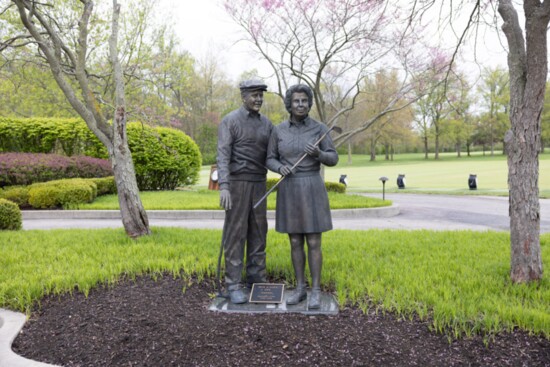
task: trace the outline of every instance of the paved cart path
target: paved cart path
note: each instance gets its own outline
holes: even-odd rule
[[[333,220],[335,229],[351,229],[358,230],[375,228],[388,229],[400,229],[461,230],[465,229],[505,231],[509,230],[508,203],[508,197],[468,196],[429,195],[397,193],[386,195],[386,199],[393,201],[397,215],[385,216],[354,215],[350,216],[341,215],[335,216]],[[99,216],[95,219],[57,218],[61,211],[52,211],[47,219],[23,219],[23,229],[82,228],[114,228],[123,227],[120,219]],[[185,219],[181,219],[176,215],[171,218],[161,219],[150,215],[150,225],[155,226],[170,226],[186,228],[206,228],[223,229],[223,212],[215,219],[195,218],[191,215],[185,215]],[[541,233],[550,232],[550,199],[541,199]],[[269,228],[274,228],[274,219],[269,219]],[[366,194],[364,195],[379,197],[379,195]]]

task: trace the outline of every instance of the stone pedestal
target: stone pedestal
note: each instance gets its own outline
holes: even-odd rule
[[[234,304],[230,303],[228,299],[220,297],[215,298],[209,307],[209,310],[213,311],[233,313],[300,313],[310,315],[337,315],[339,310],[337,302],[332,294],[324,292],[321,293],[321,307],[318,309],[308,309],[307,305],[309,301],[305,300],[295,305],[287,305],[286,300],[293,291],[289,291],[285,290],[282,303],[271,304],[269,303],[256,303]],[[308,300],[310,295],[310,291],[308,291]]]

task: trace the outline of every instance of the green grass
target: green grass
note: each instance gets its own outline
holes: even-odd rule
[[[327,181],[338,182],[340,174],[348,174],[348,193],[373,192],[382,192],[382,184],[379,179],[383,175],[389,178],[385,188],[387,193],[425,193],[467,195],[508,195],[507,180],[507,166],[506,157],[499,153],[493,156],[477,154],[467,157],[457,158],[454,153],[443,153],[438,161],[431,159],[425,160],[422,154],[409,154],[395,155],[394,161],[384,161],[380,156],[378,161],[370,162],[367,155],[353,155],[351,164],[347,164],[347,156],[341,156],[339,164],[335,167],[326,167],[324,176]],[[207,190],[210,166],[202,166],[199,183],[190,189],[179,191],[151,192],[141,192],[140,196],[147,210],[219,210],[219,192]],[[330,204],[332,209],[352,208],[365,208],[391,205],[391,201],[382,202],[381,200],[357,196],[330,194]],[[540,197],[550,198],[550,154],[540,154],[539,183]],[[93,203],[79,205],[80,209],[114,210],[119,208],[117,198],[114,194],[96,198]],[[478,190],[469,190],[466,182],[471,172],[478,175]],[[406,188],[400,191],[396,186],[396,178],[399,173],[406,174]],[[275,209],[276,192],[268,196],[268,209]],[[271,171],[267,177],[274,178],[280,177]]]
[[[513,285],[509,277],[509,234],[499,232],[447,231],[401,231],[389,230],[345,231],[337,230],[323,235],[323,286],[335,292],[341,305],[355,305],[380,312],[393,312],[403,318],[418,317],[429,322],[433,329],[453,337],[481,334],[489,337],[495,333],[519,328],[550,339],[550,279],[547,274],[539,283],[528,285]],[[194,230],[175,228],[153,228],[153,234],[136,240],[129,239],[121,229],[83,230],[64,230],[38,231],[0,232],[0,307],[29,312],[45,295],[78,292],[87,293],[98,284],[114,284],[123,276],[134,277],[141,274],[159,275],[166,272],[176,277],[204,279],[215,275],[221,230]],[[294,282],[287,236],[270,231],[268,237],[267,260],[269,276]],[[541,235],[542,258],[547,268],[550,257],[550,235]]]
[[[455,153],[441,153],[439,161],[434,161],[432,153],[426,161],[423,154],[396,154],[393,161],[385,161],[383,156],[378,156],[376,161],[370,162],[368,155],[352,155],[352,164],[348,164],[347,155],[341,155],[339,163],[334,167],[325,167],[325,177],[327,181],[338,182],[340,175],[344,174],[348,175],[348,192],[382,192],[382,184],[378,179],[383,176],[390,178],[386,185],[386,192],[425,193],[471,195],[508,195],[507,177],[508,171],[506,156],[496,151],[494,156],[484,155],[478,152],[469,157],[463,154],[461,158],[457,158]],[[541,197],[550,198],[550,153],[540,154],[539,163],[539,188]],[[201,171],[198,187],[207,187],[210,168],[205,166]],[[467,183],[470,174],[477,174],[478,182],[478,190],[469,190]],[[406,182],[406,187],[403,191],[397,189],[396,179],[398,174],[405,174]],[[280,177],[271,171],[267,177]]]
[[[146,210],[220,210],[219,201],[219,192],[202,189],[197,190],[170,191],[148,192],[141,192],[140,197]],[[332,209],[359,208],[371,208],[391,205],[391,201],[383,201],[377,198],[371,198],[358,195],[349,195],[334,193],[330,192],[329,195],[330,204]],[[112,210],[119,209],[118,199],[116,195],[107,195],[96,198],[93,203],[85,204],[79,204],[79,209],[88,210]],[[268,198],[268,209],[273,210],[275,207],[276,193],[272,193]]]

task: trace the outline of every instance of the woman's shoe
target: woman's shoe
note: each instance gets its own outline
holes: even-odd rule
[[[311,309],[319,309],[321,305],[320,298],[321,294],[321,290],[319,289],[314,289],[311,291],[310,298],[308,304],[308,308]]]
[[[293,305],[297,304],[301,302],[307,298],[307,294],[306,289],[305,287],[297,287],[294,291],[288,298],[286,302],[287,305]]]

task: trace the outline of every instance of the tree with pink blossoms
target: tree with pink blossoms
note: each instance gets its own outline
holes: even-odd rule
[[[245,38],[271,67],[276,85],[275,92],[282,97],[289,86],[298,83],[308,84],[314,92],[314,113],[322,121],[330,126],[335,124],[357,105],[366,99],[362,91],[365,78],[376,73],[382,67],[388,70],[399,70],[400,86],[384,108],[375,115],[346,130],[334,139],[336,146],[340,146],[353,136],[366,130],[383,116],[410,106],[417,99],[420,86],[428,83],[418,84],[429,62],[420,39],[421,29],[407,18],[408,13],[381,0],[307,0],[303,1],[267,0],[224,0],[226,11],[245,31]]]

